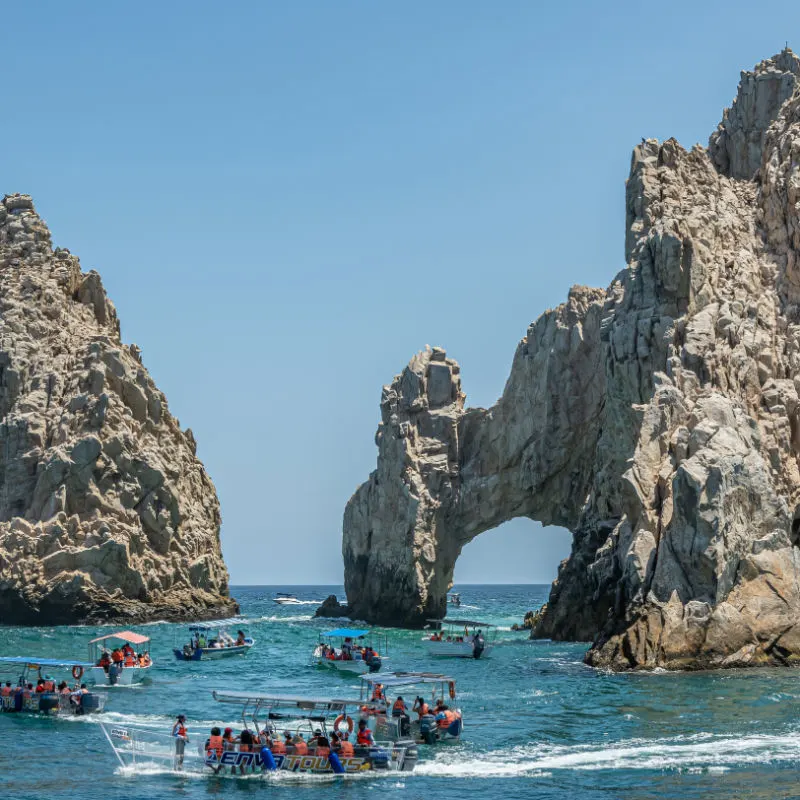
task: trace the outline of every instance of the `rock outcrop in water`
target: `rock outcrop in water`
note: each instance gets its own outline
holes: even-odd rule
[[[389,624],[422,625],[428,617],[443,615],[457,555],[474,536],[519,515],[565,527],[573,532],[572,554],[561,566],[535,636],[593,641],[587,662],[608,668],[696,668],[785,663],[800,660],[800,137],[800,60],[788,49],[742,76],[737,97],[706,148],[683,149],[676,141],[647,140],[635,148],[626,193],[626,266],[605,291],[574,286],[565,304],[540,316],[518,346],[504,394],[492,409],[465,409],[458,366],[439,349],[418,354],[383,393],[377,469],[350,500],[345,511],[343,547],[347,595],[356,617]]]
[[[96,272],[82,273],[78,259],[65,249],[52,250],[50,234],[27,195],[12,195],[0,202],[0,622],[8,624],[52,624],[111,619],[194,618],[233,613],[237,607],[228,594],[228,577],[219,546],[220,514],[215,488],[196,455],[196,445],[191,430],[182,431],[142,363],[139,348],[122,344],[117,316]]]

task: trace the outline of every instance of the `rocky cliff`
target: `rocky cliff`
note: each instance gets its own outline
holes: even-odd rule
[[[458,365],[437,348],[419,353],[382,393],[377,469],[350,500],[345,511],[343,549],[348,600],[356,617],[389,624],[422,625],[427,617],[443,615],[456,557],[471,538],[519,515],[568,528],[573,534],[572,554],[562,564],[535,636],[592,641],[587,662],[613,668],[692,668],[787,663],[800,659],[800,194],[800,60],[788,49],[741,76],[738,95],[706,147],[685,150],[675,141],[646,140],[634,149],[626,193],[625,267],[606,290],[573,287],[565,304],[540,316],[519,344],[504,394],[491,409],[465,409]]]
[[[0,624],[54,624],[93,620],[207,617],[234,612],[219,542],[220,514],[215,488],[197,457],[193,433],[181,429],[142,363],[139,348],[122,344],[117,316],[97,272],[82,273],[78,259],[65,249],[52,249],[50,233],[27,195],[12,195],[0,202]]]

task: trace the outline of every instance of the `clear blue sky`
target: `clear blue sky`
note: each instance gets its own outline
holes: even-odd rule
[[[489,406],[501,393],[517,341],[540,312],[561,302],[573,282],[605,286],[623,265],[624,185],[632,147],[645,135],[703,144],[734,96],[740,71],[780,50],[799,26],[797,3],[706,2],[636,3],[436,2],[10,3],[3,6],[3,192],[30,192],[59,244],[80,255],[84,269],[97,268],[120,314],[124,340],[139,343],[146,363],[182,424],[191,427],[222,501],[224,550],[234,583],[340,582],[341,513],[346,500],[374,466],[380,390],[425,343],[444,346],[460,362],[469,403]],[[549,582],[569,548],[569,534],[518,520],[469,544],[455,572],[460,581]]]

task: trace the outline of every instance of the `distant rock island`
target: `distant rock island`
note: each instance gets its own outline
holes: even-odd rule
[[[534,636],[593,642],[586,661],[598,667],[692,669],[800,662],[800,88],[800,60],[788,49],[742,74],[737,97],[705,147],[685,151],[675,140],[644,140],[634,149],[626,193],[625,267],[606,290],[574,286],[564,304],[541,315],[518,345],[504,394],[491,409],[465,408],[459,366],[440,348],[423,350],[382,393],[377,468],[346,505],[343,541],[346,589],[352,617],[390,625],[422,626],[428,618],[444,616],[455,563],[464,545],[481,533],[517,516],[567,528],[573,533],[572,554],[562,563]]]
[[[198,618],[231,614],[238,609],[228,592],[228,575],[220,550],[220,510],[215,488],[198,457],[192,430],[182,430],[143,365],[137,345],[123,346],[117,316],[97,272],[82,273],[78,258],[63,248],[52,249],[50,233],[27,195],[7,195],[0,204],[0,623],[35,625],[100,621]]]

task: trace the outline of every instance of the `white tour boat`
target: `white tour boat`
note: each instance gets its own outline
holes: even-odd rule
[[[411,738],[418,743],[431,745],[439,742],[458,741],[464,728],[462,710],[455,705],[456,695],[456,680],[450,676],[436,673],[420,672],[396,672],[373,676],[362,676],[361,698],[369,712],[370,726],[376,738],[393,740]],[[406,711],[394,706],[400,698],[406,707]]]
[[[423,638],[423,643],[429,655],[440,657],[480,658],[489,656],[495,644],[496,632],[496,627],[490,623],[456,619],[445,619],[443,620],[429,620],[434,629],[431,634]]]
[[[194,624],[189,627],[189,642],[173,649],[176,659],[185,661],[214,660],[239,655],[246,655],[255,644],[253,637],[245,636],[243,631],[237,629],[243,622],[234,618],[226,619]],[[236,639],[229,633],[229,629],[238,631]]]
[[[87,671],[87,679],[96,686],[129,686],[142,682],[148,675],[153,663],[149,650],[150,637],[130,631],[121,631],[93,639],[89,643],[89,658],[91,665]]]
[[[222,738],[223,722],[199,732],[187,723],[188,744],[168,734],[126,725],[101,725],[102,730],[121,765],[126,769],[169,768],[180,772],[213,775],[229,772],[237,776],[267,775],[280,771],[318,775],[411,772],[417,761],[417,744],[411,740],[392,742],[375,742],[371,745],[348,747],[347,752],[337,751],[332,744],[332,733],[348,738],[361,702],[355,698],[280,696],[238,691],[213,691],[212,696],[217,702],[238,706],[241,718],[241,730],[237,732],[238,742],[225,743]],[[245,732],[251,743],[246,744],[241,741]]]
[[[273,602],[283,605],[304,605],[303,601],[298,600],[294,595],[287,593],[278,592],[274,598],[273,597]]]
[[[341,672],[360,674],[379,671],[388,649],[388,637],[372,633],[367,629],[357,629],[340,628],[321,633],[312,653],[312,660],[318,664],[333,668]],[[372,644],[377,639],[383,647],[382,653]],[[369,634],[369,641],[365,639]]]
[[[452,593],[447,596],[448,603],[456,607],[460,607],[461,601],[460,593]]]
[[[5,665],[14,668],[15,681],[3,680],[0,692],[0,711],[5,712],[39,713],[44,715],[65,714],[80,715],[103,711],[107,694],[88,691],[80,685],[86,669],[93,667],[92,663],[81,661],[21,656],[0,657],[0,669]],[[56,670],[69,670],[72,678],[71,686],[63,679],[57,683],[51,673]]]

